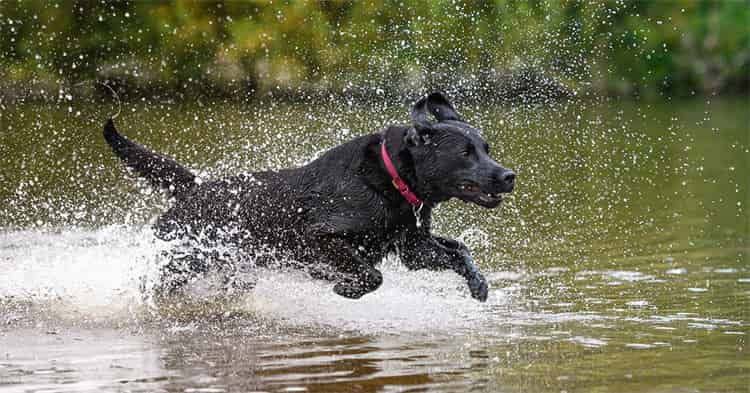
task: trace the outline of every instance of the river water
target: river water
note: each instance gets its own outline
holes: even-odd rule
[[[188,297],[156,306],[149,295],[164,246],[153,238],[149,225],[168,202],[126,172],[100,137],[101,125],[115,109],[111,103],[83,103],[65,96],[55,103],[7,106],[0,118],[0,392],[303,392],[447,391],[452,392],[745,392],[750,390],[750,271],[749,244],[750,112],[747,98],[701,98],[657,101],[583,101],[534,106],[455,104],[473,124],[480,126],[492,146],[492,156],[518,173],[517,191],[494,211],[450,201],[436,212],[435,231],[466,241],[492,286],[487,304],[472,301],[461,280],[449,273],[409,272],[391,257],[383,262],[384,287],[356,302],[335,296],[329,283],[313,281],[298,272],[259,271],[252,273],[258,284],[247,293],[229,295],[213,289],[211,278],[191,289]],[[125,135],[178,159],[206,177],[303,164],[327,149],[360,134],[381,131],[384,125],[408,120],[408,107],[399,104],[342,102],[284,104],[261,101],[246,104],[147,102],[125,103],[116,122]]]

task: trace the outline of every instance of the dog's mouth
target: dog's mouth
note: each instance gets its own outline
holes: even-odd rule
[[[471,202],[486,208],[493,208],[499,205],[502,201],[502,192],[495,192],[491,193],[482,190],[480,186],[474,183],[464,183],[459,185],[458,186],[458,198],[466,202]]]

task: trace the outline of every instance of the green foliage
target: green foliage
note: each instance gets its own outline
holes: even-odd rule
[[[750,84],[750,9],[744,1],[681,0],[588,2],[584,1],[453,0],[349,1],[135,1],[131,2],[87,1],[4,0],[0,2],[0,65],[4,71],[0,78],[4,90],[42,85],[57,91],[57,86],[95,79],[112,80],[136,90],[222,93],[334,91],[359,90],[399,91],[448,85],[497,87],[528,70],[550,77],[576,89],[635,94],[747,91]]]

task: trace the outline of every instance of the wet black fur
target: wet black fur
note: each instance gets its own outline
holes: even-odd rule
[[[121,136],[110,119],[103,128],[105,138],[117,156],[156,187],[167,190],[173,198],[173,206],[156,221],[156,237],[174,241],[177,245],[163,271],[163,291],[172,292],[199,273],[211,270],[230,272],[262,260],[261,255],[267,252],[293,260],[315,277],[337,281],[333,290],[344,297],[357,298],[378,288],[382,282],[382,274],[375,267],[389,251],[396,251],[405,265],[412,269],[451,269],[466,279],[473,297],[483,301],[487,298],[487,284],[475,265],[467,248],[458,241],[430,234],[432,209],[439,203],[455,197],[491,208],[498,205],[500,199],[487,195],[513,191],[514,175],[489,158],[487,144],[478,131],[466,123],[442,94],[434,93],[416,102],[412,114],[412,126],[390,126],[385,132],[365,135],[333,148],[311,163],[299,168],[243,174],[221,180],[201,181],[184,167]],[[422,226],[418,225],[413,209],[393,186],[379,153],[383,140],[400,175],[425,203],[420,213]],[[478,187],[469,191],[463,186],[468,184]],[[428,120],[431,113],[437,121]]]

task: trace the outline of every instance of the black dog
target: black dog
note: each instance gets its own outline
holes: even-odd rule
[[[439,203],[454,197],[492,209],[501,203],[501,193],[512,192],[516,175],[490,158],[488,145],[479,132],[464,121],[443,94],[433,93],[414,104],[411,126],[392,126],[383,132],[360,137],[334,148],[304,167],[240,175],[223,180],[203,182],[181,165],[128,140],[117,133],[111,118],[104,127],[104,136],[115,153],[126,165],[158,187],[166,190],[173,199],[173,207],[161,216],[155,225],[157,237],[181,243],[163,270],[164,288],[172,292],[201,272],[237,268],[237,253],[221,252],[227,245],[250,256],[255,263],[266,250],[305,267],[314,277],[336,281],[333,291],[342,296],[355,299],[378,288],[382,282],[382,274],[375,267],[389,251],[397,252],[402,262],[410,269],[451,269],[466,279],[473,297],[485,302],[488,290],[486,280],[478,271],[467,248],[461,242],[431,235],[431,210]],[[205,252],[207,243],[219,247]],[[429,111],[437,121],[427,120]]]

